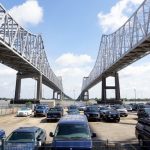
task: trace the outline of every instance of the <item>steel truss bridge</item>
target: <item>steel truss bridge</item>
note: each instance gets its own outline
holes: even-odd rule
[[[9,67],[18,71],[16,81],[15,100],[20,100],[21,80],[23,78],[33,78],[38,81],[37,82],[37,100],[41,100],[42,98],[42,83],[49,87],[53,89],[53,98],[55,98],[57,93],[57,98],[59,98],[63,95],[65,96],[63,97],[71,98],[63,92],[62,78],[56,76],[51,68],[47,58],[46,53],[44,48],[44,44],[41,35],[36,35],[29,32],[19,25],[6,11],[0,3],[0,61],[1,63],[6,65]]]
[[[149,54],[150,52],[150,0],[145,0],[136,11],[127,21],[127,22],[116,31],[114,33],[107,35],[102,35],[101,39],[100,46],[96,61],[94,66],[88,77],[84,77],[83,79],[81,93],[78,98],[79,99],[88,99],[89,95],[88,90],[101,81],[102,81],[102,101],[106,101],[107,99],[106,93],[107,89],[114,89],[115,91],[115,100],[119,100],[120,98],[120,94],[119,81],[118,74],[117,72],[132,63]],[[107,86],[106,83],[106,78],[110,76],[113,76],[115,79],[115,86]]]

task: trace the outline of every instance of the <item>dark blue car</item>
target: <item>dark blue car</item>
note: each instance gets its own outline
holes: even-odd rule
[[[92,137],[95,137],[96,135],[95,133],[91,134],[91,133],[86,116],[82,115],[67,115],[62,118],[61,117],[60,121],[59,121],[54,134],[51,132],[50,131],[50,136],[53,137],[52,146],[52,150],[91,150],[93,146],[92,139]]]
[[[1,129],[0,130],[0,141],[1,139],[6,137],[5,131]]]
[[[46,140],[46,134],[45,130],[42,129],[38,127],[21,127],[15,130],[6,138],[5,143],[5,150],[34,150],[41,146],[45,144]]]
[[[49,107],[48,107],[45,105],[37,105],[35,108],[34,113],[34,117],[39,116],[47,116],[48,110],[49,112]]]

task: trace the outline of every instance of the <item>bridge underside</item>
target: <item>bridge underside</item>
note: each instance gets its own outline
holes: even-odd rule
[[[42,74],[31,64],[29,60],[28,61],[23,57],[25,56],[20,57],[18,53],[13,49],[13,50],[9,48],[9,45],[5,44],[0,42],[0,63],[1,63],[17,71],[18,71],[16,81],[16,87],[15,96],[15,100],[19,100],[20,98],[20,97],[21,79],[26,78],[32,78],[36,80],[37,80],[37,95],[36,99],[39,101],[41,98],[42,100],[42,89],[41,85],[42,83],[47,86],[54,90],[57,94],[58,95],[56,99],[61,97],[60,94],[60,89],[57,88],[54,83],[50,81],[47,77]],[[63,93],[62,93],[65,96],[71,98]]]
[[[100,75],[89,84],[82,92],[78,98],[79,99],[84,99],[83,96],[85,91],[87,91],[101,81],[102,81],[102,98],[102,102],[106,102],[105,93],[104,91],[111,87],[106,87],[105,89],[104,82],[105,82],[104,79],[110,76],[114,76],[114,74],[115,74],[122,69],[136,61],[142,58],[150,53],[150,35],[149,35],[144,39],[140,41],[137,46],[136,44],[131,50],[126,52],[120,59],[115,62],[107,69]],[[116,92],[117,92],[115,97],[113,101],[116,102],[118,101],[120,96],[117,96],[118,95],[120,95],[120,89],[118,89],[119,85],[118,86]]]

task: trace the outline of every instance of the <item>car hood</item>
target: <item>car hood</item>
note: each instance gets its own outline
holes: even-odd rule
[[[5,146],[5,150],[11,150],[9,149],[14,150],[21,150],[25,149],[30,150],[34,150],[35,148],[35,147],[34,143],[23,143],[17,142],[19,143],[15,142],[16,143],[12,142],[13,143],[9,142],[6,142]]]
[[[52,148],[53,147],[60,149],[62,148],[62,149],[66,148],[64,149],[66,150],[67,147],[69,150],[72,148],[72,150],[75,150],[73,149],[77,150],[82,148],[84,150],[88,150],[92,149],[92,141],[90,140],[82,140],[84,141],[80,140],[73,140],[69,141],[65,140],[54,140],[52,144]]]

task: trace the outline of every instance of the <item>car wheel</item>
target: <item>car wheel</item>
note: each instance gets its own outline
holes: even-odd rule
[[[116,119],[116,121],[115,119],[116,123],[120,122],[120,119]]]
[[[139,141],[139,145],[140,147],[144,147],[145,146],[144,142],[142,138],[139,138],[138,141]]]

